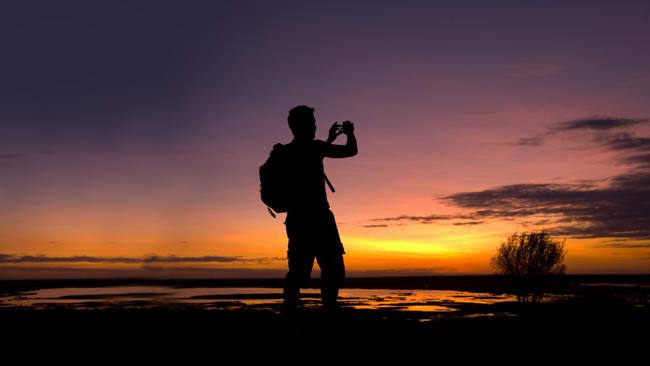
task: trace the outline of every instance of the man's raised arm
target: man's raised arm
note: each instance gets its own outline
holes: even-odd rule
[[[328,138],[324,150],[324,156],[332,158],[344,158],[354,156],[358,153],[356,138],[354,134],[354,126],[351,121],[346,121],[340,126],[335,122],[330,129]],[[341,132],[347,136],[347,141],[345,145],[334,145],[332,143]]]

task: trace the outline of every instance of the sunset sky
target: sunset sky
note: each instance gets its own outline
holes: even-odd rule
[[[325,169],[337,192],[327,194],[346,250],[346,266],[350,276],[491,273],[489,259],[509,233],[543,229],[566,241],[568,273],[650,273],[650,2],[646,1],[224,1],[137,1],[24,1],[0,5],[0,278],[140,276],[167,277],[279,277],[285,274],[287,241],[283,213],[273,220],[260,200],[258,170],[275,143],[292,140],[286,120],[289,109],[301,103],[315,107],[318,139],[325,139],[333,121],[353,120],[360,154],[350,159],[325,159]]]

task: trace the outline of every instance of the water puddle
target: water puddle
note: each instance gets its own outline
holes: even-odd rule
[[[275,305],[282,303],[282,288],[214,288],[210,287],[200,288],[179,288],[163,286],[114,286],[112,287],[54,288],[37,290],[0,297],[0,306],[37,307],[66,304],[76,308],[93,308],[101,304],[142,307],[176,304],[193,304],[202,305],[206,308],[214,308]],[[340,293],[341,305],[358,309],[389,309],[403,311],[442,313],[457,311],[456,307],[465,304],[482,304],[487,305],[503,302],[517,301],[514,296],[460,291],[416,290],[348,289],[342,289]],[[320,290],[316,289],[306,289],[301,291],[302,301],[318,303],[320,297]]]

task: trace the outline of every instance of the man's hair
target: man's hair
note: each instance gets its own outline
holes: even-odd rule
[[[312,118],[313,118],[314,108],[304,105],[300,105],[291,109],[287,118],[289,126],[292,131],[296,131],[300,129],[300,125],[305,123],[305,121],[311,122]]]

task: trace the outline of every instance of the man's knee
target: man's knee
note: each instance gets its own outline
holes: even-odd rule
[[[320,258],[319,263],[320,268],[321,266],[321,276],[323,281],[333,285],[341,285],[345,277],[345,268],[342,254],[335,256]]]
[[[298,287],[308,287],[310,283],[311,277],[311,273],[297,270],[294,269],[289,271],[286,275],[285,279],[287,283],[291,286]]]

